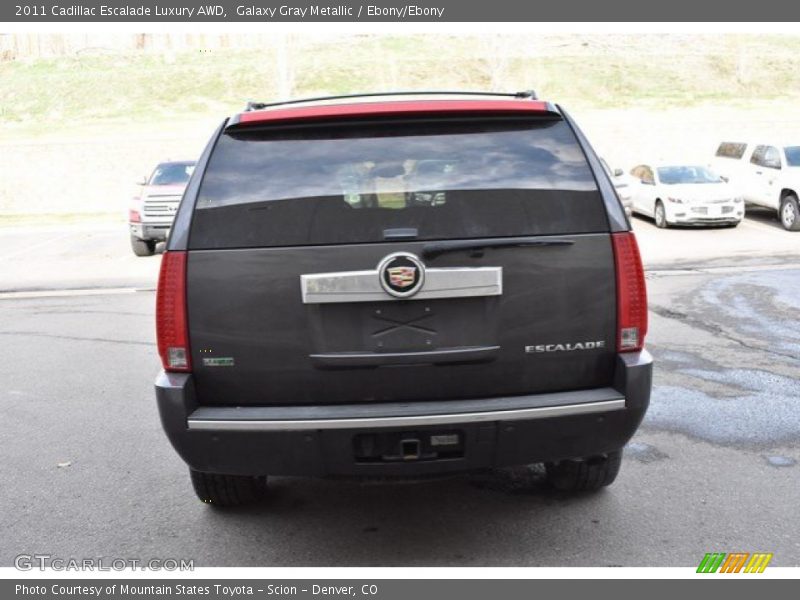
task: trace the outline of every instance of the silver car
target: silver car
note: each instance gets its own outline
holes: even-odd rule
[[[622,203],[625,213],[628,218],[632,217],[633,206],[632,189],[630,183],[622,169],[611,169],[605,159],[600,158],[600,161],[605,171],[611,180],[619,198]]]

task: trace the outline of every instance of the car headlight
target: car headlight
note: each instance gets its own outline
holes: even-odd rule
[[[672,203],[681,204],[685,203],[684,202],[682,199],[673,197],[667,197],[667,200]]]

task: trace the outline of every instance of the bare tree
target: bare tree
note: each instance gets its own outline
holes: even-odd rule
[[[488,80],[489,89],[493,91],[505,91],[509,84],[509,70],[511,59],[511,51],[515,40],[509,36],[494,34],[481,38],[478,47],[480,53],[479,60],[483,70]]]
[[[276,91],[279,98],[288,98],[292,96],[295,86],[291,50],[292,39],[290,35],[286,33],[280,33],[275,36],[275,77]]]

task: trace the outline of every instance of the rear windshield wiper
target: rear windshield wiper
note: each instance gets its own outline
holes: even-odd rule
[[[489,248],[512,247],[539,246],[564,246],[573,245],[574,241],[567,239],[561,239],[533,240],[526,238],[504,238],[506,239],[486,240],[462,240],[431,243],[424,246],[422,252],[423,256],[427,258],[432,258],[448,252],[467,250],[481,250]]]

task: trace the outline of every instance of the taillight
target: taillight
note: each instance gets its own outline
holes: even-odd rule
[[[632,232],[612,233],[616,272],[617,308],[617,351],[622,352],[640,351],[643,347],[648,325],[647,300],[644,272],[636,238]]]
[[[166,251],[162,257],[156,299],[156,327],[158,349],[165,371],[191,371],[191,366],[186,305],[186,275],[187,255],[186,251]]]
[[[141,216],[139,212],[135,210],[131,209],[129,211],[129,222],[137,223],[141,222]]]

